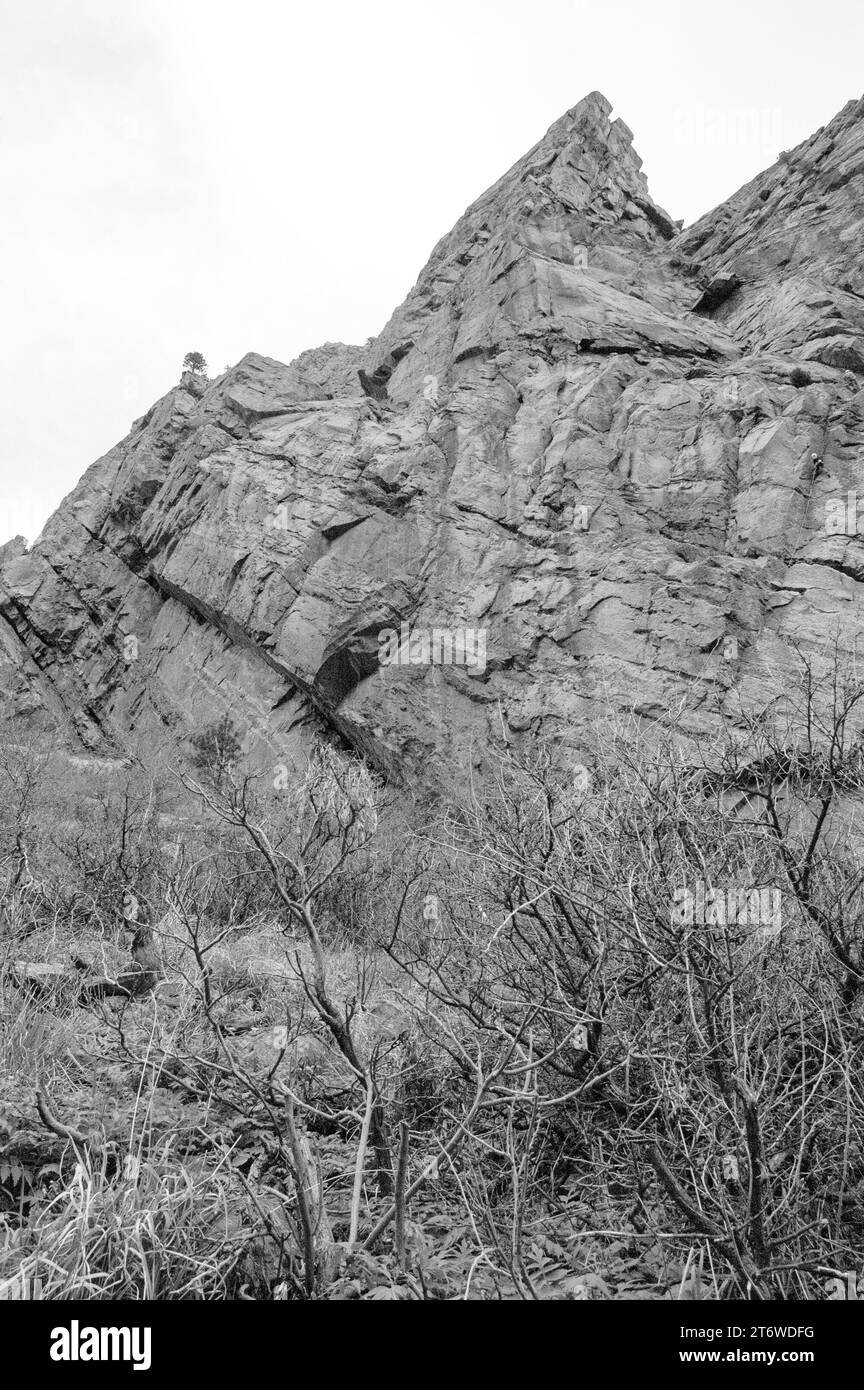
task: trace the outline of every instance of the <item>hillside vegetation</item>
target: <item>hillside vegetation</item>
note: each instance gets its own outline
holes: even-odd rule
[[[412,829],[397,820],[385,790],[359,763],[321,746],[303,783],[278,789],[216,754],[193,775],[128,763],[82,794],[52,746],[7,733],[2,758],[3,912],[0,1035],[0,1289],[40,1279],[43,1297],[195,1299],[814,1299],[854,1295],[864,1236],[864,901],[854,810],[863,780],[859,713],[864,687],[839,672],[817,697],[803,672],[801,701],[698,754],[674,730],[649,739],[633,720],[599,727],[591,775],[573,777],[544,749],[501,757],[495,777],[454,806],[442,802]],[[156,978],[131,974],[124,891],[152,918]]]

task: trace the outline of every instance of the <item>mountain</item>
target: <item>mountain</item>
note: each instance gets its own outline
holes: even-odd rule
[[[682,729],[697,737],[762,705],[788,679],[790,642],[822,662],[827,641],[853,653],[862,630],[864,561],[853,514],[864,458],[864,99],[849,102],[830,123],[686,231],[652,200],[628,129],[595,92],[558,119],[541,141],[472,206],[435,248],[416,285],[377,338],[362,348],[329,343],[285,365],[252,352],[215,381],[187,374],[81,480],[29,551],[17,540],[0,550],[0,687],[3,710],[98,753],[178,747],[227,712],[254,766],[301,765],[313,740],[333,737],[408,791],[443,786],[490,761],[497,745],[544,737],[575,762],[588,757],[595,718],[611,708],[654,722],[682,706]]]

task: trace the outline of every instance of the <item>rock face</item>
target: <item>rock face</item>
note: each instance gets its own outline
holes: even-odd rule
[[[780,674],[789,637],[814,650],[834,635],[851,652],[862,630],[864,559],[847,495],[864,482],[864,100],[849,103],[827,126],[685,232],[651,201],[629,131],[596,92],[568,112],[438,243],[410,296],[366,349],[329,344],[285,365],[253,353],[211,383],[188,374],[88,471],[29,552],[14,541],[0,553],[0,686],[7,711],[58,721],[93,751],[121,750],[133,741],[172,748],[227,712],[259,767],[301,762],[313,736],[335,736],[405,788],[441,785],[486,760],[495,744],[543,735],[578,757],[597,712],[619,706],[655,721],[681,700],[694,735],[764,701]]]

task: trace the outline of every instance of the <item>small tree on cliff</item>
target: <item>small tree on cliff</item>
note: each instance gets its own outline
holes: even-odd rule
[[[207,775],[218,788],[221,784],[231,771],[242,750],[242,743],[237,729],[229,715],[225,714],[219,721],[205,728],[191,739],[193,751],[193,764],[198,771]]]
[[[200,352],[188,352],[184,358],[182,368],[184,372],[191,372],[196,375],[206,376],[208,369],[206,360]]]

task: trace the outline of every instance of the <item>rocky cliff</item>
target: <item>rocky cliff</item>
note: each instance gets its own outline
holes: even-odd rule
[[[104,752],[138,742],[173,749],[227,711],[257,766],[297,762],[320,733],[345,743],[402,785],[450,782],[500,744],[544,735],[581,759],[595,715],[612,705],[658,721],[679,701],[694,734],[763,701],[783,676],[788,638],[813,651],[835,636],[851,652],[862,628],[864,563],[853,510],[864,457],[864,99],[848,103],[832,122],[685,232],[651,199],[630,132],[597,92],[573,107],[440,241],[406,301],[365,349],[328,344],[287,365],[252,353],[213,382],[187,375],[84,475],[30,551],[13,541],[0,552],[0,687],[6,712],[61,724],[75,741]]]

